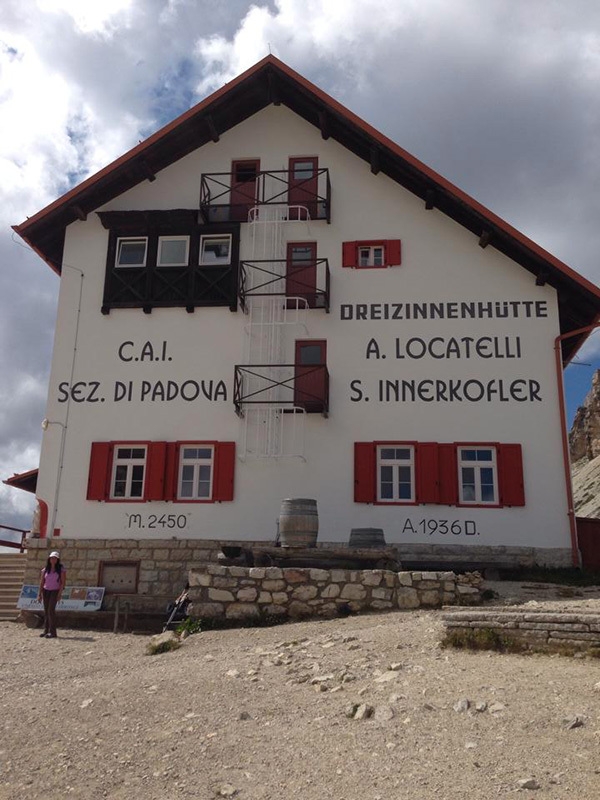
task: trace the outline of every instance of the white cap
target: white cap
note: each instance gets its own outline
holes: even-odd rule
[[[60,558],[60,554],[59,551],[54,550],[49,554],[49,558],[51,558],[55,557],[59,559]]]

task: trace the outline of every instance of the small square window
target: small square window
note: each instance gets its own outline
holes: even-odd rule
[[[170,237],[159,237],[158,245],[157,266],[187,266],[189,255],[189,236],[172,236]]]
[[[370,247],[361,246],[358,250],[358,267],[376,267],[384,265],[384,254],[385,250],[383,246],[368,246]]]
[[[200,265],[228,265],[231,261],[231,246],[232,238],[230,234],[223,236],[202,236],[200,247]]]
[[[147,245],[147,238],[119,238],[117,242],[116,267],[143,267],[146,265]]]

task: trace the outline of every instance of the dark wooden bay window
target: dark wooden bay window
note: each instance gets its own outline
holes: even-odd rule
[[[109,237],[102,313],[108,314],[112,308],[142,308],[147,314],[157,307],[182,307],[191,313],[196,307],[211,306],[225,306],[236,311],[239,252],[239,223],[199,225],[197,210],[180,209],[167,211],[130,211],[98,212],[103,226],[109,230]]]

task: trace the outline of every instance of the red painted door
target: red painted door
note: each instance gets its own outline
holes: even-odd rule
[[[317,201],[318,191],[318,157],[294,157],[289,159],[289,186],[288,201],[290,206],[297,205],[302,206],[308,210],[309,217],[313,219],[317,218],[318,205]],[[290,211],[290,218],[306,219],[306,212],[302,209],[297,212],[298,216],[296,217],[294,211]]]
[[[313,309],[316,305],[316,286],[317,276],[316,253],[316,242],[308,242],[304,243],[288,243],[287,248],[286,293],[287,298],[304,298],[309,307]],[[288,303],[288,308],[294,308],[301,305],[290,299]]]
[[[257,204],[258,175],[260,170],[260,160],[241,160],[232,162],[231,173],[231,183],[230,202],[231,206],[230,217],[232,221],[248,222],[248,210]]]
[[[328,383],[326,367],[326,340],[297,340],[295,344],[295,364],[294,403],[308,412],[322,412],[328,409]]]

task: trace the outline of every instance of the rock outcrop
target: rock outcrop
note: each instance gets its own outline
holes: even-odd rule
[[[594,373],[591,390],[586,397],[583,405],[577,410],[569,436],[569,440],[572,469],[574,502],[576,514],[583,517],[600,517],[600,369]]]

